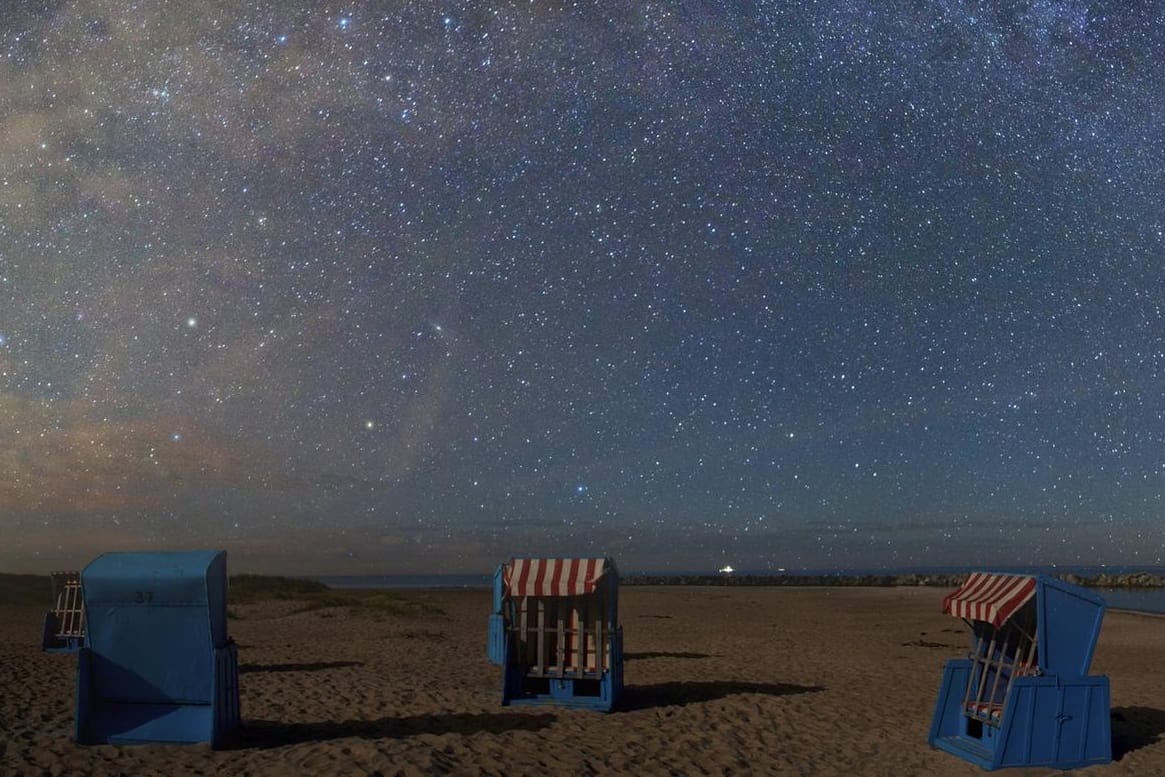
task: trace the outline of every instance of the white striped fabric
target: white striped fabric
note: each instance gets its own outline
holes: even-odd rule
[[[593,593],[605,571],[604,559],[516,559],[510,561],[504,573],[506,588],[511,596],[569,596]]]
[[[943,599],[943,612],[957,617],[990,623],[996,627],[1000,626],[1035,595],[1036,579],[1030,576],[1004,575],[977,572],[971,574],[963,584],[953,593]]]

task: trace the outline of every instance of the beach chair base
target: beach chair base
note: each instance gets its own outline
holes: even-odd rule
[[[605,712],[613,710],[616,695],[611,671],[600,678],[568,678],[534,677],[517,675],[506,678],[506,691],[502,701],[503,705],[550,705],[590,709]]]
[[[604,712],[613,710],[621,699],[623,688],[622,633],[621,628],[612,632],[612,653],[615,657],[609,668],[601,673],[570,676],[551,676],[534,674],[526,667],[515,664],[509,660],[509,644],[503,644],[502,666],[503,670],[503,705],[552,705],[588,709]]]
[[[108,744],[125,745],[152,743],[189,744],[207,742],[216,749],[231,743],[237,733],[240,722],[237,646],[232,642],[215,650],[215,673],[212,699],[199,703],[124,701],[110,695],[107,690],[95,688],[93,661],[102,660],[85,647],[79,651],[75,730],[75,742],[84,745]]]
[[[932,747],[943,750],[988,770],[1024,766],[1039,766],[1060,769],[1072,769],[1112,762],[1109,682],[1106,676],[1089,676],[1064,680],[1053,675],[1046,675],[1016,678],[998,716],[982,720],[967,713],[963,696],[972,670],[972,661],[962,659],[947,662],[928,740]]]

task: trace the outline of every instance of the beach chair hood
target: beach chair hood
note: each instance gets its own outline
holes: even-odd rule
[[[515,558],[503,567],[504,585],[510,596],[569,596],[588,595],[596,591],[607,570],[607,559],[539,559]]]
[[[1105,608],[1103,599],[1094,592],[1047,575],[1020,575],[984,572],[971,573],[960,588],[943,599],[943,612],[966,620],[987,623],[998,629],[1034,600],[1040,670],[1067,676],[1084,676],[1088,674],[1100,630]]]
[[[944,598],[943,612],[963,619],[987,622],[998,628],[1035,595],[1037,578],[1031,576],[1009,575],[976,572],[971,574],[956,591]]]

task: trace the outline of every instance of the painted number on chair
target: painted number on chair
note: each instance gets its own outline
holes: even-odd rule
[[[140,604],[147,604],[153,601],[153,591],[137,591],[135,594],[135,603]]]

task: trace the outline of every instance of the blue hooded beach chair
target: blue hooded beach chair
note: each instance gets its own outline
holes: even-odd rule
[[[81,744],[187,743],[206,742],[219,747],[239,726],[238,650],[227,634],[227,591],[226,554],[223,550],[161,553],[109,553],[96,558],[81,573],[86,625],[85,645],[79,652],[75,738]]]
[[[490,617],[488,658],[502,667],[503,704],[551,704],[609,711],[617,704],[623,689],[622,631],[618,621],[618,572],[611,559],[513,559],[498,566],[493,582],[493,613]]]
[[[1088,675],[1106,604],[1096,593],[1051,577],[984,573],[971,574],[961,587],[944,599],[943,612],[963,619],[971,627],[972,647],[967,658],[947,662],[929,735],[929,744],[988,769],[1024,766],[1038,766],[1067,769],[1106,763],[1112,760],[1109,678]]]

